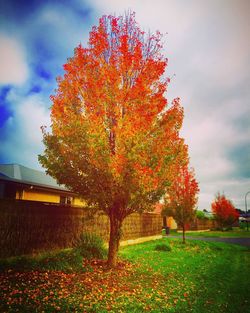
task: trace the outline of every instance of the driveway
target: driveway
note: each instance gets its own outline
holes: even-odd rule
[[[250,238],[227,238],[209,237],[200,237],[186,236],[186,239],[199,240],[208,241],[225,242],[223,243],[237,244],[248,247],[250,247]],[[179,236],[171,236],[171,235],[167,237],[180,238],[182,238]]]

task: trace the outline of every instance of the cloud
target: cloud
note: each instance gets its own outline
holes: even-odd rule
[[[191,164],[195,169],[197,178],[200,183],[200,191],[199,209],[209,208],[215,194],[220,191],[233,200],[237,206],[244,208],[244,192],[250,190],[249,163],[250,129],[249,84],[250,76],[249,59],[250,55],[249,34],[249,18],[250,2],[246,0],[232,0],[210,1],[192,0],[188,1],[176,0],[120,0],[72,0],[69,5],[66,1],[38,1],[37,5],[28,3],[24,6],[20,4],[15,8],[14,0],[4,3],[4,10],[0,10],[0,24],[5,42],[4,46],[0,43],[0,54],[5,56],[6,62],[0,57],[0,66],[6,70],[0,72],[0,84],[15,84],[3,98],[9,114],[6,114],[0,134],[1,143],[0,148],[1,156],[12,162],[18,162],[28,166],[38,168],[37,156],[42,150],[40,125],[49,125],[49,96],[56,87],[55,77],[63,74],[62,65],[73,53],[74,48],[81,42],[85,45],[92,25],[98,24],[98,18],[103,14],[122,14],[129,9],[136,12],[136,18],[139,24],[144,30],[159,31],[165,35],[164,52],[169,59],[168,76],[176,75],[171,81],[167,97],[170,103],[174,97],[181,97],[185,112],[184,124],[182,134],[189,146]],[[7,72],[6,68],[15,70]]]
[[[32,23],[33,27],[33,30],[27,31],[25,40],[31,39],[32,58],[33,57],[37,56],[33,53],[34,49],[38,51],[37,55],[44,64],[46,66],[50,66],[52,70],[56,66],[61,66],[66,61],[67,57],[73,56],[74,48],[82,42],[86,43],[88,36],[88,32],[85,30],[89,30],[90,26],[90,19],[89,12],[81,13],[76,13],[74,6],[68,6],[61,3],[53,3],[49,2],[44,4],[44,6],[40,8],[40,10],[35,12],[31,19],[27,21],[27,26]]]
[[[0,84],[4,85],[9,84],[19,85],[23,84],[27,80],[29,72],[27,64],[25,58],[25,53],[23,48],[19,42],[15,39],[7,36],[3,34],[0,34],[0,69],[1,67],[0,76]]]
[[[2,134],[9,134],[1,139],[0,153],[2,160],[0,161],[7,160],[12,163],[18,163],[35,168],[40,168],[37,159],[37,155],[43,151],[42,136],[40,128],[43,125],[50,125],[49,110],[45,108],[45,106],[40,96],[36,95],[32,95],[20,101],[18,96],[15,98],[20,102],[15,104],[15,110],[12,116],[7,121],[2,130]]]
[[[8,87],[8,92],[0,92],[2,105],[9,110],[1,121],[0,142],[0,162],[7,162],[18,163],[35,168],[40,168],[36,155],[43,152],[42,135],[40,129],[41,125],[50,125],[49,112],[50,101],[49,97],[56,87],[56,77],[62,74],[62,65],[66,62],[67,58],[73,55],[75,47],[82,41],[87,40],[88,34],[85,30],[89,28],[90,13],[86,6],[82,9],[76,7],[73,2],[69,6],[62,2],[41,1],[38,6],[17,6],[10,0],[13,4],[5,3],[0,5],[2,9],[0,25],[4,35],[0,36],[0,65],[1,69],[0,84],[5,85],[1,89]]]
[[[240,208],[244,208],[244,191],[250,188],[250,169],[249,148],[250,144],[249,140],[250,136],[250,112],[247,99],[238,92],[233,95],[222,90],[223,95],[219,97],[215,95],[211,96],[199,102],[199,95],[190,97],[191,106],[186,108],[186,116],[183,129],[182,134],[189,146],[190,160],[196,171],[197,178],[200,183],[201,192],[199,196],[199,208],[209,207],[209,203],[213,200],[213,195],[220,191],[225,191],[226,195],[233,200]],[[232,182],[236,182],[234,188],[231,187]],[[198,101],[199,105],[195,102]],[[208,200],[210,194],[210,200]]]

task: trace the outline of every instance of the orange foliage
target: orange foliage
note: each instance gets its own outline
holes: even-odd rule
[[[195,206],[197,202],[197,195],[199,191],[198,183],[195,178],[194,169],[189,170],[187,166],[181,166],[178,174],[173,181],[168,191],[165,201],[165,213],[169,215],[174,217],[179,227],[183,228],[183,242],[185,242],[185,230],[189,228],[189,223],[193,220],[195,213]]]
[[[186,164],[188,160],[187,153],[187,147],[179,134],[183,119],[183,111],[178,98],[173,101],[171,106],[167,106],[167,100],[165,96],[169,79],[163,76],[167,65],[167,60],[161,53],[161,36],[159,32],[154,35],[147,35],[138,27],[133,12],[120,17],[110,16],[104,16],[100,18],[98,26],[94,26],[90,33],[88,45],[85,49],[80,45],[75,49],[74,56],[68,60],[64,67],[65,72],[64,76],[58,78],[58,88],[55,95],[51,96],[52,104],[51,112],[52,128],[52,135],[43,130],[46,149],[44,156],[40,156],[40,161],[50,175],[54,176],[57,180],[83,196],[89,203],[94,204],[104,211],[110,216],[115,214],[117,219],[122,220],[129,214],[135,211],[141,211],[151,204],[155,203],[165,192],[166,188],[176,175],[181,164]]]
[[[50,97],[53,103],[51,114],[53,135],[60,137],[80,136],[76,127],[65,127],[71,124],[78,125],[88,133],[87,144],[90,164],[101,170],[105,167],[118,180],[123,177],[131,164],[133,169],[134,184],[140,176],[140,184],[148,190],[157,189],[166,178],[166,174],[162,170],[167,155],[172,156],[173,162],[177,154],[182,155],[184,161],[186,154],[186,148],[179,136],[179,130],[182,124],[183,114],[178,98],[173,101],[172,107],[165,111],[167,101],[164,95],[166,91],[169,80],[162,77],[168,61],[161,55],[160,33],[147,37],[139,28],[134,18],[134,13],[123,17],[104,16],[100,19],[98,27],[93,27],[90,36],[88,48],[83,48],[80,44],[75,50],[75,54],[64,66],[65,73],[63,77],[58,78],[58,88],[56,94]],[[69,154],[69,145],[60,148],[62,153]],[[172,170],[167,172],[174,172],[175,164],[171,163]],[[69,159],[74,163],[72,152]],[[151,161],[154,154],[155,162]]]

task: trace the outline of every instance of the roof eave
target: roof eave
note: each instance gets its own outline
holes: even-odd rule
[[[64,188],[60,188],[58,185],[58,187],[49,185],[34,183],[36,182],[22,181],[20,180],[7,177],[0,177],[0,181],[6,181],[21,185],[32,186],[34,186],[40,189],[42,189],[47,190],[45,191],[51,190],[59,192],[61,192],[69,194],[75,195],[77,194],[73,192]]]

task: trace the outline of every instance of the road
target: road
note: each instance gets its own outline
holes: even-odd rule
[[[212,241],[228,243],[237,244],[248,247],[250,247],[250,238],[228,238],[210,237],[202,237],[186,236],[186,239],[199,240],[208,241]],[[180,236],[174,236],[170,235],[169,238],[180,238]]]

